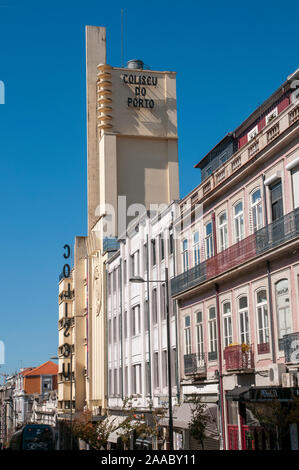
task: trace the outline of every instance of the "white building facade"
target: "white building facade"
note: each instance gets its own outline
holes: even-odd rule
[[[152,217],[145,215],[136,220],[127,231],[127,236],[120,241],[119,250],[112,254],[107,262],[107,353],[108,405],[109,415],[123,416],[122,408],[125,398],[132,398],[132,404],[147,421],[151,409],[169,408],[167,316],[167,286],[165,281],[168,273],[168,280],[175,275],[175,254],[172,223],[175,217],[176,204],[172,203],[161,212]],[[170,354],[172,403],[174,407],[179,401],[177,346],[176,305],[169,298]],[[142,278],[145,282],[132,282],[133,277]],[[116,444],[117,437],[112,434],[111,443]],[[166,427],[169,421],[166,416],[163,421]],[[174,440],[176,448],[176,433],[174,433]]]

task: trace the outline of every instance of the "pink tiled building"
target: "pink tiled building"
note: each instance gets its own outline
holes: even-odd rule
[[[178,304],[179,365],[182,395],[186,402],[193,394],[200,394],[204,403],[218,403],[220,447],[226,449],[267,449],[281,447],[298,449],[298,423],[291,424],[287,443],[277,440],[262,428],[250,411],[250,404],[267,403],[273,398],[291,405],[298,394],[299,359],[299,106],[295,88],[299,83],[298,69],[257,109],[233,132],[226,135],[196,166],[201,170],[202,183],[180,201],[181,217],[175,222],[177,275],[171,280],[171,294]]]

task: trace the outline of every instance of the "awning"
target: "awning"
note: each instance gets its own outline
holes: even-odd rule
[[[173,415],[173,427],[175,428],[188,429],[192,418],[192,403],[183,403],[181,406],[175,407]],[[209,418],[205,429],[206,437],[210,437],[215,439],[219,438],[218,423],[218,413],[216,404],[206,404],[206,413]],[[169,419],[166,415],[161,421],[161,425],[165,426],[169,426]]]
[[[249,393],[247,393],[251,388],[251,386],[235,386],[234,389],[230,390],[226,392],[226,398],[230,400],[236,401],[240,401],[242,399],[246,399],[247,395],[248,395],[249,398]]]

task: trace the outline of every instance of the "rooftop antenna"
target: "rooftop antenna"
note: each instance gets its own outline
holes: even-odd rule
[[[123,9],[121,9],[121,66],[123,69],[124,65],[124,49],[123,32],[124,28],[123,27]]]

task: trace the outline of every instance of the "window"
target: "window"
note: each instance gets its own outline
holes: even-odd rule
[[[262,290],[257,293],[257,306],[256,304],[257,312],[258,335],[259,344],[269,343],[269,329],[268,314],[267,297],[266,290]]]
[[[124,380],[124,394],[126,398],[128,395],[129,390],[128,389],[128,366],[125,367]]]
[[[111,293],[111,273],[108,273],[107,281],[107,285],[108,295],[112,294]]]
[[[152,240],[151,241],[151,248],[152,262],[152,266],[155,266],[156,264],[156,243],[154,239]]]
[[[292,332],[292,322],[290,304],[290,299],[288,281],[287,279],[282,279],[276,283],[275,287],[276,299],[277,320],[278,328],[278,336],[280,345],[280,349],[283,349],[283,341],[282,343],[283,336],[288,334]]]
[[[293,169],[291,173],[292,175],[292,179],[293,197],[294,209],[298,208],[299,206],[299,166],[297,166],[297,167]]]
[[[139,266],[139,250],[138,250],[133,254],[131,256],[131,275],[134,276],[139,276],[140,271]]]
[[[113,338],[114,344],[117,340],[117,318],[115,315],[113,318]]]
[[[144,269],[143,269],[145,273],[147,270],[147,266],[148,250],[147,244],[146,242],[143,246],[143,265]]]
[[[254,232],[262,228],[263,224],[262,204],[261,193],[260,189],[256,189],[251,196],[251,213],[253,229]]]
[[[116,269],[114,269],[113,272],[113,292],[116,292]]]
[[[182,251],[183,263],[183,267],[184,271],[187,271],[189,267],[188,256],[188,243],[187,239],[184,239],[182,243]]]
[[[177,357],[176,348],[172,348],[171,353],[171,385],[174,386],[176,385],[177,381]]]
[[[124,283],[126,286],[127,282],[127,262],[128,261],[124,260],[123,267],[123,275]]]
[[[117,369],[114,369],[114,396],[118,395],[118,382],[117,371],[118,373]]]
[[[141,331],[140,316],[140,305],[136,305],[136,306],[132,308],[132,336],[134,336],[139,335]]]
[[[167,350],[163,350],[162,355],[162,387],[167,387],[168,385],[168,369],[167,364],[168,366],[167,355]]]
[[[124,339],[127,339],[128,334],[127,325],[127,311],[124,311],[124,321],[123,319],[124,325],[123,324],[124,333]]]
[[[226,347],[232,343],[232,324],[231,307],[231,303],[226,301],[223,305],[223,326],[224,342],[224,346]]]
[[[111,397],[113,395],[112,386],[112,369],[109,369],[108,374],[108,392]]]
[[[145,390],[146,395],[149,395],[150,393],[150,364],[151,363],[147,362],[145,364],[145,382],[146,392]]]
[[[161,235],[159,236],[160,244],[160,260],[164,260],[165,255],[164,244],[164,240],[163,235]]]
[[[141,368],[141,364],[137,364],[132,366],[132,391],[133,395],[141,394],[142,392],[142,383]]]
[[[268,113],[270,114],[266,115],[266,125],[268,124],[277,117],[278,113],[278,111],[277,107],[275,108],[270,112]]]
[[[269,187],[270,192],[271,208],[272,218],[272,222],[283,216],[283,211],[282,190],[282,184],[281,180],[277,180],[279,181]]]
[[[119,370],[119,377],[118,381],[119,385],[119,392],[118,390],[119,395],[122,395],[123,393],[123,382],[122,371],[122,367],[120,367]]]
[[[111,327],[111,319],[109,319],[108,322],[108,344],[111,344],[111,337],[112,339],[111,332],[112,328]]]
[[[194,265],[198,265],[200,262],[200,252],[199,237],[199,233],[197,230],[193,235],[193,251],[194,261]]]
[[[221,251],[225,250],[228,246],[228,241],[227,222],[227,216],[226,212],[223,212],[223,213],[219,215],[218,221],[219,225],[219,251]]]
[[[234,221],[235,237],[235,241],[236,243],[240,241],[244,238],[244,227],[243,206],[243,202],[241,201],[235,205],[234,210]]]
[[[203,318],[202,311],[195,313],[196,329],[196,343],[198,359],[200,360],[204,360],[204,350],[203,329]]]
[[[161,306],[161,319],[164,320],[166,319],[166,285],[163,283],[161,286]]]
[[[149,315],[148,306],[148,301],[147,298],[144,302],[144,329],[146,333],[149,329],[149,320],[148,313]]]
[[[209,310],[208,333],[209,331],[209,360],[212,361],[217,359],[217,336],[216,315],[216,311],[215,307],[210,307]]]
[[[184,333],[185,351],[185,355],[187,355],[191,354],[192,347],[191,344],[191,324],[190,317],[189,315],[184,318]]]
[[[157,388],[159,387],[159,359],[158,352],[155,352],[154,355],[154,387]]]
[[[173,242],[173,229],[171,229],[173,228],[169,229],[169,253],[172,254],[173,254],[174,245]]]
[[[205,230],[205,243],[206,255],[206,259],[208,259],[212,257],[213,255],[213,235],[212,222],[210,222],[206,225]]]
[[[249,131],[247,135],[248,135],[248,141],[252,140],[258,133],[258,127],[257,125],[250,131]]]
[[[248,304],[248,300],[246,296],[242,296],[238,301],[238,313],[239,317],[240,335],[240,340],[242,344],[249,344],[249,325]]]
[[[154,325],[157,324],[157,290],[155,287],[152,291],[152,320]]]

